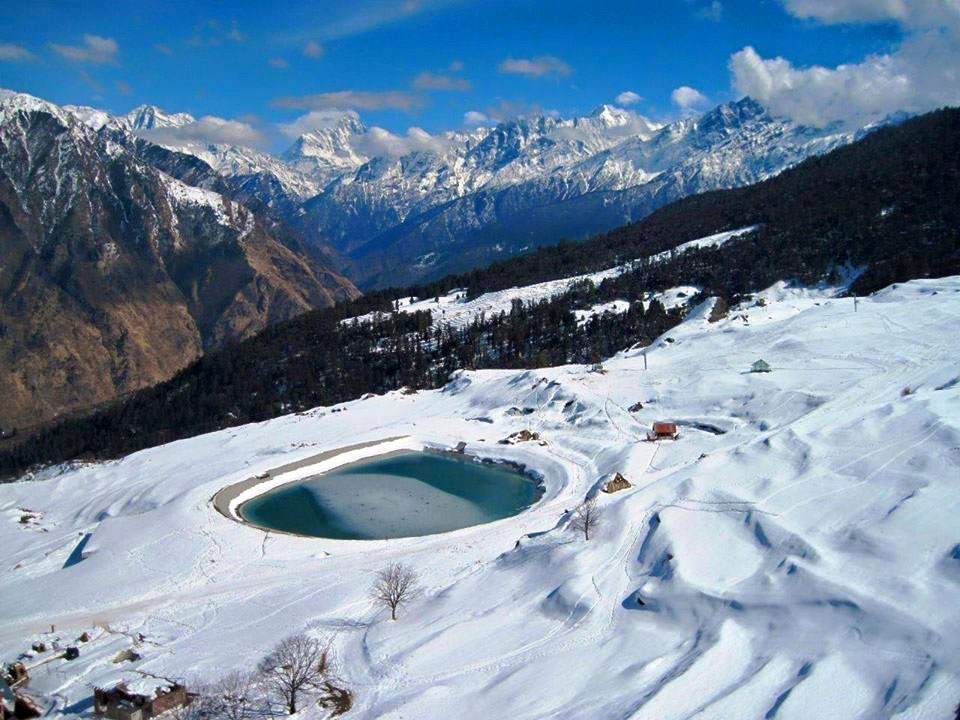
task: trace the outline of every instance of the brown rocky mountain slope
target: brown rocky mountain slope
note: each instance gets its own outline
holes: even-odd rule
[[[121,394],[168,378],[206,350],[252,334],[275,322],[359,294],[351,283],[303,253],[276,230],[275,224],[220,194],[186,185],[158,171],[56,106],[25,95],[0,93],[0,428],[25,427],[106,401]]]

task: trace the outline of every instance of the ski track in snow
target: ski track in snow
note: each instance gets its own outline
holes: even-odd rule
[[[152,448],[119,461],[46,473],[45,478],[0,487],[0,539],[9,560],[0,568],[0,657],[13,660],[37,638],[67,644],[86,629],[93,637],[73,663],[38,655],[30,690],[47,697],[50,715],[85,714],[91,688],[126,680],[142,688],[153,677],[212,678],[229,669],[251,669],[279,638],[305,629],[329,640],[342,680],[355,694],[354,718],[777,718],[949,718],[960,697],[960,616],[949,600],[960,590],[960,560],[954,559],[960,484],[960,369],[960,277],[902,284],[861,300],[856,314],[850,300],[781,283],[762,294],[769,303],[734,308],[727,319],[710,325],[706,306],[646,350],[650,367],[644,372],[642,350],[626,350],[604,363],[605,374],[580,367],[462,373],[439,391],[388,395],[342,404],[343,412],[313,411]],[[221,487],[328,449],[402,434],[448,448],[463,440],[472,454],[523,463],[542,476],[546,491],[539,504],[511,519],[426,538],[360,542],[299,538],[242,526],[214,512],[209,500]],[[416,567],[425,592],[394,621],[367,596],[374,573],[392,560]],[[589,542],[567,528],[568,512],[592,493],[603,509],[602,521]],[[676,442],[644,443],[646,429],[659,418],[680,420],[683,434]],[[539,432],[547,444],[500,445],[497,441],[524,427]],[[606,496],[599,485],[619,470],[632,488]],[[111,658],[133,644],[143,659],[125,664]],[[759,356],[774,366],[770,375],[745,372]],[[40,513],[35,523],[19,525],[20,507]],[[88,532],[79,563],[65,562]],[[533,408],[528,415],[507,415],[511,407]],[[311,707],[301,717],[323,717]]]

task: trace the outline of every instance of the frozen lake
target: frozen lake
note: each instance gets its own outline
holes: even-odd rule
[[[463,457],[409,451],[354,463],[266,493],[243,504],[238,511],[245,520],[262,527],[280,531],[334,539],[380,539],[430,535],[490,522],[517,514],[535,502],[539,496],[538,484],[528,476],[506,466],[482,463]]]

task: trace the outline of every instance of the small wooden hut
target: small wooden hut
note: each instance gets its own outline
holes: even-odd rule
[[[679,431],[676,423],[668,422],[655,422],[652,427],[652,431],[648,433],[647,438],[650,441],[656,441],[666,439],[676,440],[679,436]]]

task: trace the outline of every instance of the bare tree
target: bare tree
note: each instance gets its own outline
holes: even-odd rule
[[[169,711],[170,716],[175,720],[206,720],[214,715],[211,699],[210,686],[202,681],[194,680],[186,683],[189,693],[189,701],[186,705],[176,706]]]
[[[378,573],[371,591],[371,598],[376,602],[391,609],[391,620],[396,620],[397,609],[410,601],[420,594],[420,589],[418,585],[418,576],[414,570],[400,563],[394,563]]]
[[[258,666],[264,688],[269,694],[282,700],[289,714],[297,712],[298,701],[304,693],[323,690],[324,683],[332,672],[326,645],[304,634],[300,634],[283,639]]]
[[[220,678],[209,690],[209,702],[214,707],[213,715],[224,720],[242,720],[253,715],[254,695],[254,677],[249,673],[238,671],[233,671]]]
[[[574,530],[583,532],[585,540],[589,540],[591,531],[599,524],[601,511],[596,502],[595,498],[590,498],[575,509],[569,523],[569,527]]]

